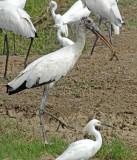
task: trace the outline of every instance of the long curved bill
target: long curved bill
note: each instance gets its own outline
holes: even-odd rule
[[[99,37],[110,49],[113,54],[114,52],[114,51],[112,46],[108,40],[106,39],[101,31],[97,26],[93,20],[91,18],[87,17],[83,17],[82,20],[85,25],[85,27],[89,30],[91,30],[97,37],[98,35],[98,39]]]
[[[99,37],[110,49],[113,54],[114,52],[113,48],[111,44],[103,35],[98,32],[98,30],[97,30],[93,27],[92,31],[97,37],[98,35],[98,39]]]

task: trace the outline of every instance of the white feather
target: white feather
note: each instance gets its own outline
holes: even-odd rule
[[[15,33],[16,34],[22,35],[23,36],[27,38],[34,37],[35,37],[35,34],[36,30],[32,23],[30,19],[30,17],[24,10],[17,7],[8,3],[4,2],[1,2],[0,0],[0,28],[6,31],[7,33],[7,31],[11,31]]]

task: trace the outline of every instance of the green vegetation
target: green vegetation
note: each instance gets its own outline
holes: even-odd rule
[[[131,18],[128,20],[128,24],[131,26],[137,26],[137,20],[135,18]]]
[[[133,151],[129,146],[125,145],[125,143],[117,137],[115,137],[111,143],[107,142],[104,143],[102,147],[96,155],[95,157],[96,157],[102,160],[136,160],[137,157],[136,156],[133,152]]]
[[[131,1],[127,0],[122,0],[118,2],[118,5],[120,5],[125,8],[128,6],[132,5],[136,5],[136,1],[134,0],[129,0]]]
[[[46,145],[46,146],[42,143],[42,139],[38,139],[34,134],[32,130],[26,129],[26,131],[24,131],[24,128],[18,124],[17,124],[9,119],[1,119],[0,122],[0,133],[2,133],[2,135],[0,135],[0,159],[9,158],[13,160],[19,159],[26,160],[30,159],[33,160],[39,160],[42,155],[49,154],[53,155],[54,156],[60,155],[62,152],[62,151],[66,149],[68,145],[68,143],[62,140],[55,137],[51,137],[49,141],[49,145]],[[51,146],[50,144],[51,142]]]

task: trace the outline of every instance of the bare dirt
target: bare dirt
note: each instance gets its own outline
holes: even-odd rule
[[[47,129],[47,136],[49,137],[54,135],[67,140],[70,142],[83,138],[82,130],[89,119],[95,118],[113,126],[112,128],[101,128],[100,131],[104,139],[111,139],[116,135],[125,141],[129,145],[134,148],[134,151],[137,152],[137,76],[137,27],[126,25],[121,28],[121,32],[119,36],[113,35],[113,46],[117,54],[119,61],[114,60],[109,62],[110,50],[100,41],[99,41],[92,57],[89,59],[93,39],[93,35],[88,32],[87,40],[88,44],[88,48],[83,53],[79,60],[71,72],[65,77],[55,84],[50,93],[45,104],[45,108],[60,118],[70,125],[76,128],[77,132],[76,133],[66,129],[58,128],[60,129],[56,132],[58,124],[59,123],[52,120],[45,114],[45,126]],[[1,81],[0,86],[0,117],[7,115],[16,119],[20,123],[25,126],[34,126],[34,131],[36,135],[41,136],[41,129],[39,121],[38,109],[42,98],[43,86],[34,89],[26,90],[14,95],[10,96],[6,94],[6,85],[8,81]],[[24,56],[10,56],[9,60],[8,71],[9,81],[18,75],[18,74],[23,68]],[[5,56],[0,56],[0,65],[2,69],[0,72],[0,77],[3,76],[5,61]],[[121,14],[125,15],[124,19],[125,21],[133,14],[134,8],[129,16],[128,12],[131,8],[127,9],[123,9]],[[40,57],[41,56],[29,56],[29,63]]]

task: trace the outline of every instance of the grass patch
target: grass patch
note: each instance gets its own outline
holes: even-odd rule
[[[135,5],[136,1],[134,0],[129,0],[131,1],[127,0],[120,0],[118,3],[118,7],[120,5],[124,8],[125,8],[131,5]]]
[[[68,144],[68,143],[58,138],[54,137],[50,138],[49,143],[52,143],[52,145],[46,145],[46,146],[42,143],[42,139],[39,139],[33,135],[32,136],[32,131],[26,129],[25,133],[24,130],[19,124],[17,124],[9,119],[10,120],[1,119],[0,122],[0,133],[1,131],[2,135],[0,135],[0,159],[9,158],[13,160],[19,159],[26,160],[30,159],[33,160],[38,160],[42,157],[43,153],[44,155],[47,153],[52,155],[55,156],[59,155],[67,148]]]
[[[105,142],[99,151],[95,156],[96,157],[100,159],[101,160],[136,160],[137,156],[134,153],[133,149],[125,144],[122,140],[117,137],[116,137],[111,141],[113,142]]]
[[[30,160],[40,159],[43,154],[48,153],[54,156],[56,156],[62,153],[63,150],[66,149],[67,145],[68,144],[60,139],[54,137],[49,140],[49,143],[53,143],[52,145],[48,145],[44,146],[41,138],[40,140],[34,139],[31,141],[28,140],[25,134],[18,132],[19,133],[13,132],[9,134],[6,134],[2,137],[0,145],[1,150],[0,153],[0,159],[9,158],[14,159],[12,160],[20,159],[25,160],[32,159]]]
[[[137,20],[135,18],[131,18],[128,20],[128,24],[131,26],[137,26]]]
[[[30,159],[33,160],[37,160],[41,159],[42,156],[48,154],[52,155],[56,157],[62,153],[64,151],[65,151],[68,146],[68,143],[63,140],[56,137],[51,137],[48,143],[52,143],[52,145],[48,145],[44,146],[42,142],[42,139],[38,139],[32,132],[32,130],[26,129],[24,130],[23,126],[21,126],[17,123],[10,119],[6,119],[2,118],[0,120],[0,134],[1,132],[0,139],[0,159],[11,158],[9,159],[15,160],[19,159],[26,160]],[[134,154],[132,149],[128,146],[121,140],[119,138],[115,137],[112,142],[105,142],[101,148],[98,152],[94,157],[99,158],[99,160],[136,160],[136,155]]]

